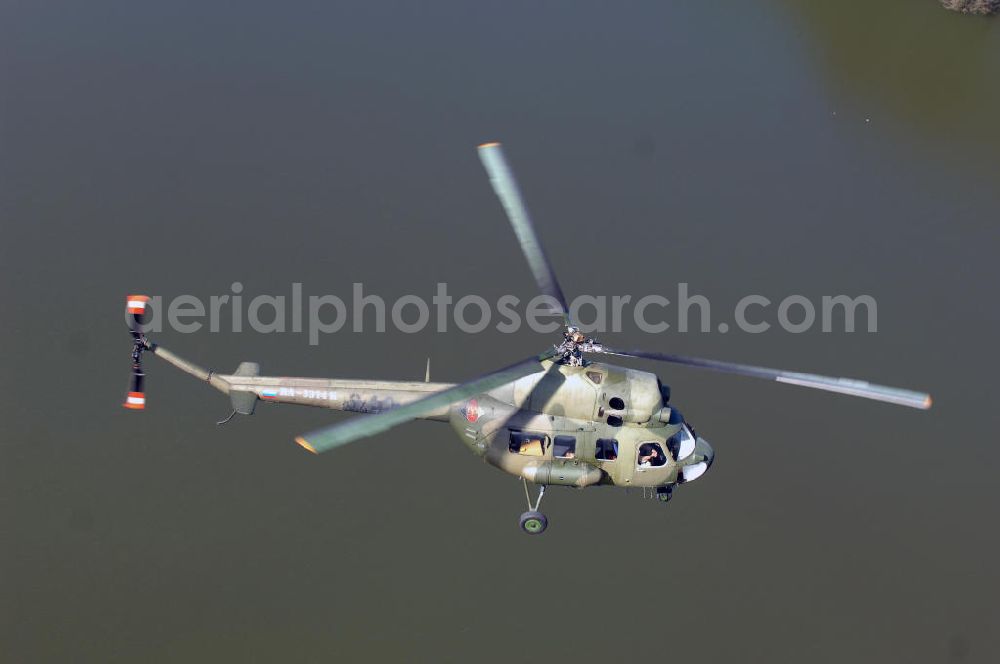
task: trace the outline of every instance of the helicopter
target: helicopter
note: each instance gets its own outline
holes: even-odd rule
[[[531,536],[543,533],[549,522],[539,507],[549,485],[581,488],[604,485],[643,489],[664,503],[670,501],[676,488],[700,478],[711,468],[716,453],[670,401],[670,388],[652,373],[598,361],[594,357],[637,358],[774,381],[921,409],[932,406],[929,394],[854,380],[657,352],[613,348],[583,334],[571,319],[569,306],[540,241],[499,142],[478,145],[478,155],[507,216],[538,287],[564,326],[558,342],[540,353],[462,383],[430,382],[429,365],[423,381],[366,380],[264,376],[256,362],[242,362],[232,374],[221,374],[201,367],[148,340],[143,327],[149,296],[129,294],[125,307],[133,342],[131,382],[124,406],[137,411],[146,408],[142,356],[147,351],[231,397],[232,413],[221,425],[238,415],[252,415],[258,402],[297,404],[363,414],[294,438],[307,451],[320,454],[418,419],[446,422],[469,450],[489,464],[522,480],[528,509],[519,516],[519,527]],[[539,487],[533,500],[528,484]]]

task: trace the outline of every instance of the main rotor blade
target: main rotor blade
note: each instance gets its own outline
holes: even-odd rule
[[[493,142],[478,146],[479,156],[489,176],[492,187],[502,204],[541,292],[553,298],[559,305],[553,312],[562,316],[566,325],[570,325],[569,308],[551,265],[540,243],[514,177],[506,161],[499,143]]]
[[[930,395],[919,392],[874,384],[854,379],[831,377],[814,374],[794,372],[679,355],[637,350],[617,350],[604,346],[594,347],[594,352],[627,357],[650,359],[727,373],[771,380],[783,383],[833,392],[921,409],[929,409],[932,403]]]
[[[490,390],[540,370],[540,363],[557,355],[554,349],[444,390],[405,405],[370,416],[356,417],[296,438],[296,442],[313,453],[323,452],[388,430],[398,425],[421,417],[438,409]]]

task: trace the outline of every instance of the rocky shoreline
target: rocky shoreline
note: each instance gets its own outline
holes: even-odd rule
[[[941,5],[947,9],[969,14],[988,15],[992,15],[1000,13],[1000,0],[941,0]]]

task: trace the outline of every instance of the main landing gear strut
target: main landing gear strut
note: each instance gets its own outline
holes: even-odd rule
[[[522,513],[519,520],[519,524],[522,530],[529,534],[534,535],[540,534],[546,530],[548,524],[546,516],[538,510],[546,489],[545,485],[540,486],[537,499],[532,505],[532,503],[526,480],[522,478],[522,482],[524,486],[528,507],[528,511]]]

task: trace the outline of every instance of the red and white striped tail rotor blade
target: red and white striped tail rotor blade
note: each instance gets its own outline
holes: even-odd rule
[[[133,365],[129,388],[123,406],[130,409],[137,410],[142,410],[145,406],[144,379],[144,374],[140,365]]]
[[[145,321],[145,317],[147,306],[150,300],[149,296],[143,295],[128,295],[126,299],[126,310],[129,328],[134,337],[138,335],[142,332],[142,326]]]
[[[134,410],[143,410],[145,407],[145,395],[141,392],[129,392],[123,405],[126,408]]]
[[[147,305],[151,297],[144,295],[127,295],[127,309],[128,313],[137,314],[144,314]]]

